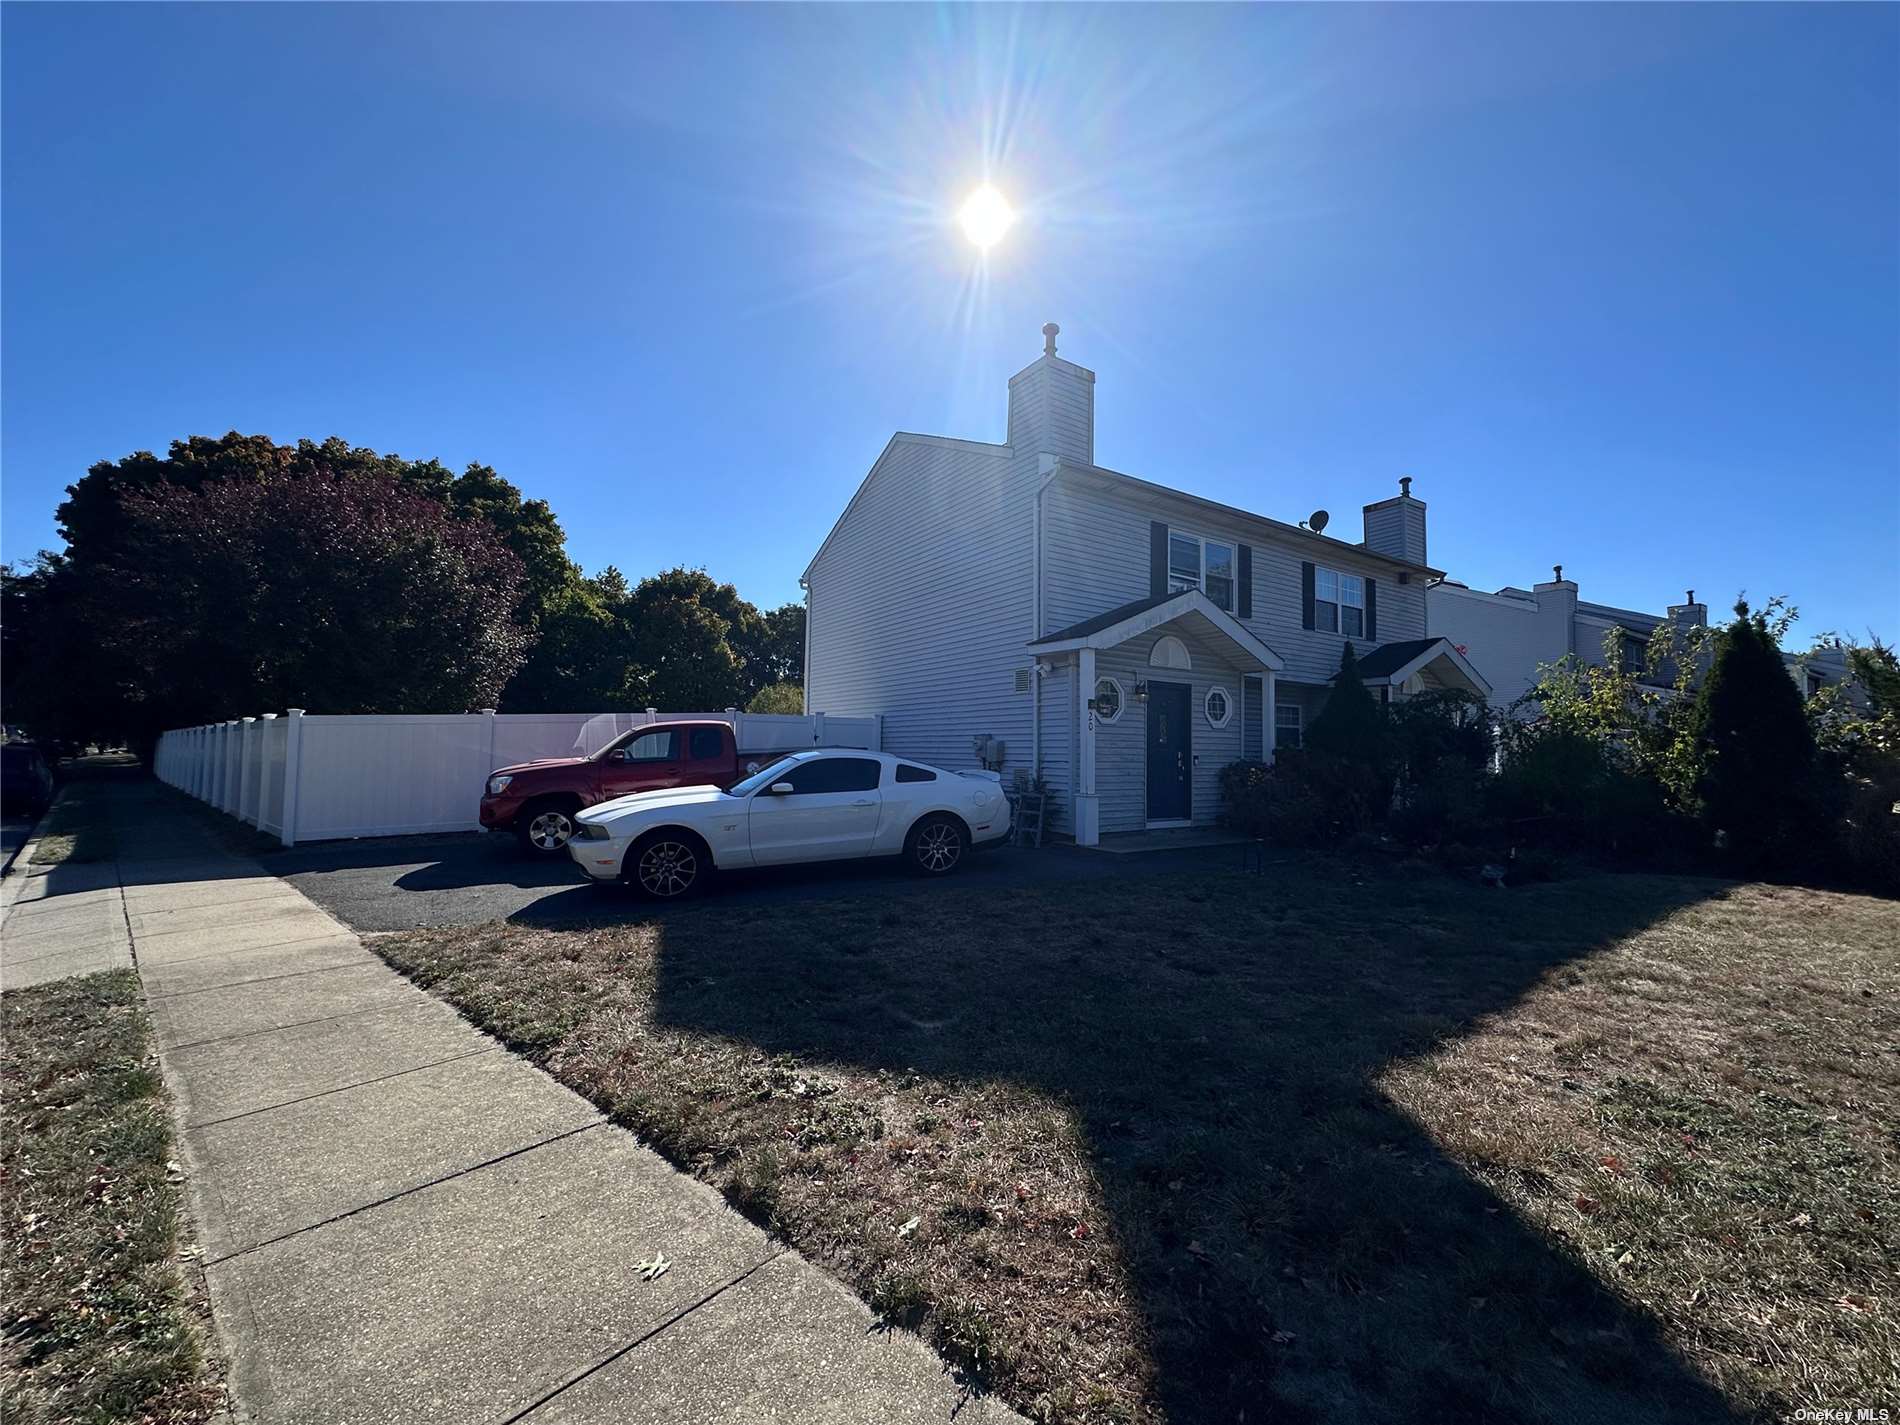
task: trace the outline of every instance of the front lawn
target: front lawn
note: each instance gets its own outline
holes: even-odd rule
[[[1057,1421],[1774,1419],[1802,1406],[1900,1406],[1900,1143],[1900,904],[1860,897],[1671,877],[1596,876],[1500,892],[1421,870],[1366,871],[1315,859],[1250,878],[1226,871],[989,893],[935,885],[872,900],[780,906],[733,896],[630,923],[557,929],[502,925],[378,937],[384,956],[567,1081],[1033,1418]]]

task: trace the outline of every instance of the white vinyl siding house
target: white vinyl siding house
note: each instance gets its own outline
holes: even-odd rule
[[[1095,466],[1093,452],[1094,373],[1055,356],[1051,326],[1045,354],[1010,381],[1006,446],[903,434],[893,438],[808,568],[808,705],[843,714],[880,714],[885,750],[953,767],[973,765],[978,738],[1002,739],[1005,783],[1019,772],[1040,775],[1052,793],[1047,826],[1090,844],[1101,834],[1217,820],[1220,770],[1243,756],[1267,758],[1321,706],[1348,641],[1364,656],[1384,698],[1443,683],[1485,692],[1481,680],[1449,646],[1426,637],[1423,504],[1408,493],[1367,507],[1367,543],[1351,543]],[[1093,702],[1104,687],[1113,706]]]

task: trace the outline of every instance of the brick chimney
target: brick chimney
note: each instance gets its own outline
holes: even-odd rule
[[[1426,521],[1426,503],[1411,495],[1412,476],[1399,479],[1399,495],[1363,506],[1363,548],[1415,564],[1427,564]]]
[[[1060,328],[1053,322],[1042,327],[1045,343],[1043,354],[1009,381],[1008,443],[1017,453],[1050,453],[1072,464],[1093,465],[1093,392],[1095,373],[1056,356],[1056,339]]]

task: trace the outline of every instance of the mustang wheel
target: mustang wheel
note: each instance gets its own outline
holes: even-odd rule
[[[967,834],[959,823],[949,816],[937,815],[925,819],[911,832],[907,852],[912,865],[924,875],[941,876],[951,873],[960,865],[967,847]]]
[[[643,894],[658,899],[679,899],[692,894],[704,881],[708,864],[703,849],[687,837],[660,832],[639,843],[629,855],[626,877]]]
[[[531,806],[524,811],[518,824],[519,835],[526,848],[537,855],[552,856],[563,854],[574,834],[575,828],[571,808],[556,804],[544,804],[539,806]]]

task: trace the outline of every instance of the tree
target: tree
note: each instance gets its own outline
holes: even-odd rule
[[[804,677],[806,610],[801,603],[788,603],[762,613],[756,628],[749,624],[742,627],[740,652],[745,665],[744,680],[750,692],[781,684],[801,684]]]
[[[1769,610],[1751,613],[1746,601],[1737,601],[1734,620],[1722,632],[1715,655],[1695,701],[1690,724],[1700,749],[1701,766],[1698,784],[1704,823],[1726,843],[1730,858],[1748,871],[1789,871],[1804,868],[1823,841],[1815,742],[1799,692],[1783,661]]]
[[[1356,652],[1349,641],[1343,648],[1340,667],[1324,705],[1307,730],[1303,744],[1310,753],[1368,765],[1384,777],[1388,766],[1387,725],[1384,712],[1359,677]]]
[[[97,604],[84,617],[129,693],[128,718],[147,740],[165,728],[293,705],[322,713],[444,712],[491,706],[526,654],[529,635],[513,617],[525,582],[521,562],[488,524],[464,518],[396,481],[309,473],[189,485],[161,484],[122,498],[118,548],[110,560],[76,580],[78,599]]]
[[[745,705],[748,713],[797,715],[804,713],[804,689],[796,683],[783,682],[769,685],[757,691]]]

